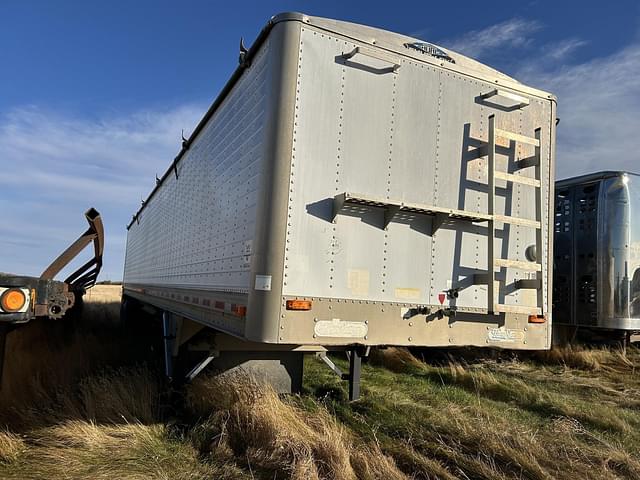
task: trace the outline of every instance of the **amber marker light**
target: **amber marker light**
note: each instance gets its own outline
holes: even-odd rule
[[[286,310],[308,311],[312,309],[312,302],[307,300],[286,300]]]
[[[231,312],[235,315],[243,317],[246,316],[246,306],[238,305],[232,305]]]
[[[531,323],[535,323],[539,324],[547,322],[546,321],[546,316],[544,315],[529,315],[528,322]]]
[[[17,312],[21,310],[24,306],[26,302],[26,296],[22,290],[16,288],[12,288],[5,291],[0,297],[0,304],[2,308],[5,312]]]

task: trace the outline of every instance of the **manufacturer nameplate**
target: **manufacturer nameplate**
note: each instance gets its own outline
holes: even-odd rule
[[[487,337],[490,342],[511,343],[523,343],[525,335],[523,330],[519,330],[511,329],[507,329],[503,327],[498,328],[489,329]]]
[[[314,332],[316,336],[321,337],[348,338],[364,338],[368,332],[368,326],[365,322],[343,321],[339,319],[334,319],[330,320],[320,320],[315,323],[314,328]]]

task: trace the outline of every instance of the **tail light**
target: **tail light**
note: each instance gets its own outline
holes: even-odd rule
[[[21,311],[24,308],[27,301],[27,296],[21,289],[17,288],[11,288],[4,291],[0,297],[0,305],[2,309],[6,312],[12,313]]]

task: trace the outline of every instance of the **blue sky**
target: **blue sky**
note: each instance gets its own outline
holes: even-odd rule
[[[108,237],[102,279],[121,279],[127,223],[153,186],[156,173],[161,174],[179,149],[182,128],[188,135],[237,65],[239,37],[249,45],[270,16],[281,11],[296,11],[362,23],[416,36],[478,59],[526,83],[553,92],[559,97],[558,178],[601,169],[640,170],[635,139],[640,126],[640,2],[629,0],[610,2],[591,1],[349,2],[341,1],[219,2],[201,0],[181,1],[55,1],[0,0],[0,203],[3,220],[0,224],[0,271],[39,275],[49,262],[85,228],[82,212],[92,205],[102,212]]]

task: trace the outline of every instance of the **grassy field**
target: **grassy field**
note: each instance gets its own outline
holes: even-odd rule
[[[363,399],[349,405],[344,383],[312,356],[305,361],[305,390],[301,396],[281,397],[240,377],[222,382],[212,375],[199,378],[178,395],[170,410],[156,360],[159,352],[140,346],[117,326],[117,286],[94,291],[80,319],[33,323],[10,334],[7,367],[0,398],[0,478],[15,479],[402,479],[583,479],[640,478],[640,350],[631,347],[626,353],[605,349],[565,349],[518,358],[508,354],[483,356],[470,352],[421,353],[397,349],[378,350],[363,368]]]

